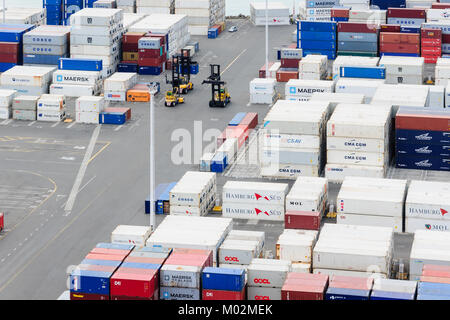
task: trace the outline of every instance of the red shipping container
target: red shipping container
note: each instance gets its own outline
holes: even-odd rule
[[[398,110],[395,121],[395,125],[396,129],[421,130],[441,131],[450,132],[450,113],[448,116],[443,114],[442,115],[424,114],[420,114],[420,111],[416,114],[406,113],[402,114]]]
[[[247,125],[240,125],[236,126],[230,126],[225,129],[217,138],[217,145],[218,149],[228,138],[237,138],[238,142],[238,148],[240,148],[245,142],[248,139],[249,135],[249,130]]]
[[[108,295],[94,294],[82,293],[78,293],[70,292],[70,300],[110,300],[109,296]]]
[[[324,300],[324,295],[326,288],[320,285],[296,284],[284,284],[281,290],[281,300]]]
[[[338,32],[346,32],[367,33],[378,33],[378,29],[376,25],[372,25],[364,23],[344,22],[339,22],[338,25]]]
[[[240,292],[236,291],[215,290],[207,289],[203,289],[202,292],[202,300],[245,300],[245,286]]]
[[[158,288],[158,270],[142,269],[146,271],[141,273],[135,272],[132,273],[120,270],[119,268],[113,275],[110,279],[110,295],[119,296],[128,296],[133,297],[152,298],[155,290]]]
[[[7,63],[19,63],[19,54],[15,53],[11,53],[7,54],[5,52],[5,54],[0,51],[0,62]]]
[[[145,32],[128,32],[123,35],[123,40],[122,42],[126,44],[130,44],[135,43],[133,44],[138,44],[139,39],[145,36]]]
[[[426,277],[430,277],[443,278],[450,279],[450,271],[446,271],[442,270],[443,271],[437,270],[423,270],[422,275],[422,276]]]
[[[122,46],[122,51],[125,52],[138,52],[138,44],[130,43],[123,43]]]
[[[385,43],[381,43],[380,46],[380,52],[388,52],[403,53],[420,54],[420,45],[416,44],[399,44]]]
[[[319,230],[321,222],[321,212],[312,212],[290,211],[285,212],[285,229],[298,229],[315,230]]]
[[[21,50],[20,43],[1,42],[0,43],[0,53],[3,54],[17,54],[21,52]]]
[[[162,56],[161,54],[161,50],[159,49],[139,49],[139,57],[146,58],[158,58]]]
[[[292,79],[298,79],[299,75],[299,72],[297,71],[291,71],[283,70],[279,70],[278,72],[277,70],[276,76],[277,82],[287,82]]]
[[[424,38],[426,39],[422,39],[421,42],[422,46],[429,47],[441,47],[442,45],[442,40],[440,39],[430,39]]]
[[[446,9],[450,8],[450,3],[433,3],[431,8],[436,9]]]
[[[380,27],[380,31],[383,32],[399,32],[401,31],[401,27],[400,25],[388,24],[382,24]]]
[[[422,47],[421,53],[422,51],[422,56],[427,56],[436,57],[434,56],[440,57],[442,53],[442,47]]]
[[[140,263],[153,264],[163,264],[165,260],[164,258],[155,258],[139,257],[129,256],[125,258],[124,262]]]
[[[104,109],[104,112],[119,112],[126,113],[126,120],[130,120],[131,118],[131,108],[117,107],[108,107]]]
[[[350,13],[350,9],[331,9],[331,17],[349,18]]]
[[[293,272],[289,272],[286,277],[286,281],[299,280],[317,281],[326,284],[329,280],[329,276],[324,274],[317,274],[305,273]]]
[[[394,17],[399,18],[408,18],[421,19],[425,19],[426,17],[426,10],[424,9],[404,8],[388,8],[387,15],[388,18]]]
[[[102,254],[100,254],[88,253],[90,254],[86,255],[85,259],[100,260],[104,260],[119,261],[123,261],[124,257],[123,255]]]
[[[298,68],[299,66],[300,59],[281,59],[281,68]]]
[[[421,36],[422,38],[437,39],[441,39],[442,37],[442,30],[436,29],[423,28],[422,30],[421,28]]]
[[[443,34],[442,37],[442,42],[445,43],[450,43],[450,34]]]
[[[213,254],[211,250],[192,249],[176,248],[175,248],[172,253],[165,262],[173,261],[181,259],[201,259],[201,260],[206,262],[206,266],[212,266],[213,264]]]
[[[345,288],[350,289],[367,290],[371,290],[373,285],[373,278],[365,277],[340,276],[334,275],[330,277],[330,282],[329,286],[335,288]]]
[[[437,57],[424,57],[424,63],[427,64],[436,64],[438,59],[439,59],[440,56],[435,56]]]
[[[130,250],[113,249],[101,248],[93,248],[90,252],[90,253],[99,254],[108,254],[126,256],[132,251]]]
[[[427,264],[423,266],[422,271],[422,275],[437,276],[442,277],[446,277],[450,278],[450,266],[442,265],[435,265]],[[425,272],[433,272],[433,274],[429,273],[430,274],[425,274]]]
[[[265,78],[266,76],[266,65],[264,64],[259,70],[259,78]],[[269,62],[268,65],[269,63],[269,68],[275,63],[273,62]]]
[[[425,276],[421,276],[420,279],[421,282],[425,282],[438,283],[450,284],[450,278],[445,277],[441,277]]]
[[[247,113],[240,123],[240,124],[245,125],[247,125],[249,129],[254,129],[258,124],[258,115],[259,114],[251,112],[253,113]]]
[[[165,61],[161,58],[163,57],[155,58],[142,58],[140,55],[139,58],[138,62],[139,66],[161,66],[161,64]]]
[[[159,289],[156,289],[152,297],[150,298],[135,297],[121,296],[111,296],[111,300],[129,300],[142,301],[147,300],[145,301],[155,300],[159,300]]]
[[[384,33],[380,33],[380,43],[402,44],[420,44],[420,34],[408,33],[386,33],[382,32]]]

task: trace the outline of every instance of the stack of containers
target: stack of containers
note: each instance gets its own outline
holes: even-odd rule
[[[450,231],[450,224],[448,216],[450,209],[450,198],[449,193],[450,187],[450,183],[446,182],[416,181],[411,181],[408,192],[405,211],[406,213],[406,232],[412,233],[418,230],[427,230]]]
[[[349,21],[350,13],[350,8],[343,8],[335,7],[331,9],[331,21],[340,22],[347,22]]]
[[[450,55],[450,33],[449,22],[447,21],[443,21],[439,22],[429,22],[422,24],[422,28],[425,29],[441,30],[442,32],[442,54],[448,56],[449,53]]]
[[[120,73],[116,72],[110,77],[104,81],[104,94],[105,100],[110,101],[126,101],[127,95],[127,91],[136,85],[137,79],[137,73]]]
[[[276,79],[267,78],[269,79],[261,78],[254,78],[250,83],[250,103],[255,104],[272,104],[275,100],[277,95],[275,89],[276,83]]]
[[[381,104],[376,106],[361,104],[338,104],[335,110],[327,124],[327,162],[325,170],[325,175],[330,181],[337,182],[342,182],[345,177],[350,176],[373,177],[380,178],[384,178],[389,162],[389,142],[391,123],[391,105],[385,104]]]
[[[204,268],[213,266],[213,252],[210,250],[186,249],[174,249],[172,253],[164,263],[160,270],[160,300],[201,300],[202,291],[201,288],[202,273]]]
[[[142,226],[122,225],[118,225],[111,234],[111,243],[127,244],[131,244],[139,246],[145,246],[146,241],[151,233],[151,227]]]
[[[426,230],[419,230],[415,231],[410,257],[409,274],[409,280],[419,280],[423,272],[433,269],[438,269],[435,267],[431,268],[428,264],[442,267],[450,265],[449,245],[450,237],[450,232],[443,230],[439,231]]]
[[[136,0],[116,0],[117,9],[122,9],[124,13],[132,13],[130,14],[136,13]]]
[[[374,280],[370,300],[415,300],[416,296],[417,286],[417,281],[411,281],[388,279],[382,279],[378,278]]]
[[[319,230],[320,228],[322,217],[327,207],[328,194],[328,182],[326,178],[312,177],[298,177],[286,198],[285,229],[292,229]]]
[[[138,40],[138,51],[139,49],[138,57],[139,73],[142,74],[158,75],[165,71],[165,66],[167,58],[167,54],[165,51],[165,47],[164,38],[160,37],[143,37]],[[143,72],[145,69],[145,73]]]
[[[346,177],[337,196],[336,209],[338,214],[337,219],[338,224],[390,227],[394,229],[394,232],[400,233],[403,232],[403,222],[404,202],[406,198],[406,194],[407,180],[384,179],[372,178]]]
[[[386,23],[387,15],[387,11],[378,9],[360,8],[355,7],[350,10],[349,14],[349,18],[348,22],[363,23],[374,25],[380,25]]]
[[[279,50],[280,60],[280,70],[285,71],[289,71],[293,72],[298,71],[299,63],[302,57],[302,51],[301,49],[293,48],[283,48]]]
[[[253,259],[247,270],[248,270],[248,279],[247,296],[248,300],[281,300],[281,291],[287,276],[292,270],[291,262],[289,261],[269,259]]]
[[[308,80],[324,80],[327,78],[328,68],[327,64],[328,60],[327,56],[321,55],[308,55],[300,61],[299,66],[299,79]]]
[[[412,84],[421,85],[423,84],[425,63],[423,57],[398,57],[384,56],[380,59],[379,66],[386,68],[386,84]]]
[[[23,39],[24,46],[23,47],[23,64],[29,64],[58,65],[59,59],[67,57],[69,54],[69,43],[70,27],[58,26],[40,26],[24,34]]]
[[[224,268],[236,268],[245,270],[254,258],[259,258],[262,256],[263,252],[265,237],[265,233],[257,231],[235,230],[231,230],[223,242],[220,246],[218,254],[219,267]]]
[[[417,33],[406,33],[384,32],[380,32],[380,56],[398,56],[421,57],[421,35]]]
[[[302,49],[304,57],[310,54],[318,54],[327,56],[329,60],[334,60],[336,57],[336,44],[337,36],[336,31],[338,26],[336,22],[332,21],[328,22],[320,21],[315,22],[309,21],[298,21],[298,34],[299,38],[297,47]]]
[[[215,204],[217,185],[216,187],[216,173],[212,172],[201,172],[187,171],[170,192],[170,215],[188,215],[203,216],[209,213],[209,211]]]
[[[62,0],[44,0],[43,3],[43,7],[45,8],[46,12],[46,21],[47,25],[62,25],[64,20],[64,1]]]
[[[342,276],[332,275],[330,278],[329,285],[326,294],[325,300],[369,300],[373,284],[373,278],[368,278],[348,276]]]
[[[426,8],[388,8],[387,15],[387,24],[394,24],[408,26],[416,26],[420,27],[422,24],[426,22]]]
[[[272,26],[277,25],[290,25],[290,12],[289,8],[284,4],[280,2],[268,2],[268,25]],[[265,3],[261,2],[250,2],[250,19],[253,24],[257,26],[264,26],[266,23],[266,7]]]
[[[276,258],[281,260],[292,261],[292,270],[296,272],[310,273],[312,265],[312,251],[318,236],[318,231],[312,230],[301,230],[285,229],[276,242]]]
[[[444,58],[438,58],[436,63],[435,72],[435,85],[438,86],[442,86],[447,87],[450,82],[449,83],[450,75],[450,59]]]
[[[288,188],[288,184],[272,183],[259,183],[239,181],[227,181],[223,187],[222,204],[222,215],[226,217],[242,219],[270,220],[277,221],[284,221],[285,205],[285,198]]]
[[[17,91],[13,90],[0,89],[0,119],[9,119],[11,116],[11,108],[13,100],[16,95]]]
[[[81,10],[84,8],[93,8],[93,3],[97,0],[64,0],[64,15],[63,24],[66,25],[71,25],[70,18],[72,15]]]
[[[0,84],[3,89],[12,89],[18,91],[19,94],[26,95],[40,96],[41,94],[48,93],[49,87],[55,68],[51,67],[18,66],[16,66],[2,73],[0,77]]]
[[[405,84],[382,84],[377,89],[371,101],[371,105],[381,104],[385,104],[387,103],[393,106],[392,111],[392,118],[394,118],[400,106],[413,107],[417,109],[421,109],[427,106],[429,99],[429,93],[432,86]],[[412,76],[411,79],[420,79],[420,76]],[[402,57],[408,59],[421,59],[419,58],[412,58]]]
[[[433,170],[450,171],[450,152],[449,148],[450,144],[448,121],[450,121],[450,115],[448,111],[426,110],[421,110],[417,108],[400,107],[397,113],[395,122],[396,132],[396,164],[397,168],[428,170]]]
[[[422,275],[418,284],[417,300],[450,300],[450,266],[425,265],[423,269]]]
[[[313,263],[314,273],[345,275],[369,275],[375,273],[380,277],[385,278],[389,278],[391,265],[391,261],[393,256],[393,238],[394,234],[392,228],[365,226],[361,226],[338,224],[324,224],[313,251]]]
[[[115,272],[134,247],[133,245],[114,244],[108,243],[99,243],[81,262],[70,275],[70,300],[110,300],[110,279]]]
[[[426,29],[422,28],[421,33],[421,56],[425,58],[425,63],[430,64],[435,64],[442,55],[442,30]]]
[[[328,276],[320,274],[307,274],[294,272],[290,272],[287,276],[282,288],[281,289],[281,300],[325,300],[325,293],[327,289],[328,285]]]
[[[86,96],[81,96],[76,100],[75,105],[76,118],[76,122],[80,123],[95,124],[99,124],[99,114],[104,110],[105,106],[105,101],[104,97]]]
[[[285,100],[302,101],[309,101],[313,93],[330,93],[335,91],[335,84],[333,81],[319,80],[311,80],[293,79],[288,81],[285,87]]]
[[[338,56],[333,63],[332,72],[332,76],[333,80],[339,79],[342,66],[343,67],[364,67],[368,68],[373,67],[377,67],[380,59],[379,57],[372,57],[350,56]]]
[[[53,73],[53,82],[50,88],[50,94],[62,94],[68,97],[77,97],[98,95],[102,89],[102,76],[101,71],[91,71],[69,70],[58,70]]]
[[[174,7],[175,1],[173,0],[137,0],[136,5],[137,13],[144,14],[169,14],[174,13]]]
[[[306,274],[302,273],[290,272],[287,276],[281,291],[281,300],[324,300],[329,278],[328,275],[312,274]]]
[[[203,269],[202,276],[202,300],[245,300],[246,296],[245,291],[245,270],[222,268],[207,267]]]
[[[122,61],[119,66],[119,70],[126,67],[131,68],[132,72],[138,73],[138,68],[139,52],[138,43],[140,38],[144,37],[145,32],[128,32],[123,35],[122,40]]]
[[[336,93],[357,94],[364,94],[364,103],[371,103],[372,100],[379,87],[385,83],[386,79],[362,79],[340,78],[336,83],[336,88],[335,86]]]
[[[226,218],[193,217],[181,216],[174,216],[168,215],[164,219],[146,242],[146,247],[179,248],[187,248],[209,250],[213,251],[214,266],[217,266],[219,248],[230,231],[232,227],[232,219]]]
[[[332,14],[332,7],[339,5],[339,1],[336,0],[323,2],[324,1],[318,1],[302,0],[299,4],[299,16],[303,19],[310,21],[330,21]]]
[[[28,24],[17,24],[12,25],[6,24],[0,24],[0,72],[6,71],[17,65],[22,64],[22,55],[23,39],[23,35],[34,28],[34,25]]]
[[[31,24],[35,26],[45,25],[45,9],[41,8],[20,8],[8,7],[5,11],[5,20],[2,19],[2,22],[6,24],[15,25]],[[3,12],[2,15],[3,17]]]
[[[193,2],[189,0],[175,0],[175,14],[185,14],[188,16],[189,32],[192,35],[201,35],[206,36],[211,25],[212,26],[221,23],[225,21],[225,0],[204,0]]]
[[[70,44],[71,58],[103,59],[101,75],[105,78],[116,72],[117,66],[120,61],[120,43],[123,33],[123,14],[121,9],[93,9],[88,8],[80,11],[72,15],[70,19],[72,27],[70,37]]]
[[[63,95],[59,95],[43,94],[37,102],[37,121],[56,122],[64,120],[66,115],[65,112],[65,98]]]
[[[267,177],[294,179],[300,176],[311,176],[318,177],[322,170],[324,157],[324,145],[323,143],[325,124],[328,118],[329,108],[329,102],[324,101],[310,102],[297,102],[293,101],[279,100],[272,108],[265,118],[264,122],[262,146],[260,148],[260,171],[262,176]]]
[[[330,103],[330,108],[331,112],[334,112],[335,107],[340,103],[363,104],[365,103],[365,99],[364,94],[352,93],[314,93],[311,97],[310,101],[312,102],[321,101],[325,101]]]
[[[340,22],[337,27],[338,33],[338,53],[337,51],[338,56],[343,55],[355,56],[378,57],[378,45],[379,25],[363,23],[345,22]]]
[[[159,270],[161,266],[165,261],[170,253],[170,250],[166,250],[157,248],[140,247],[136,247],[125,259],[121,265],[110,279],[110,290],[111,300],[159,300]]]
[[[27,120],[32,121],[36,120],[37,114],[36,109],[37,111],[37,102],[40,96],[30,96],[20,95],[15,97],[13,101],[12,106],[13,119],[18,120]]]

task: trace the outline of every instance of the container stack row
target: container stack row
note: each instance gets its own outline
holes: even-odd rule
[[[188,0],[175,0],[175,14],[184,14],[188,16],[189,33],[192,35],[201,35],[205,36],[208,35],[209,30],[212,26],[220,24],[225,21],[225,0],[205,0],[193,2]]]
[[[23,61],[23,35],[34,28],[34,25],[28,24],[16,25],[0,24],[0,72],[6,71],[17,65],[21,65]]]
[[[303,49],[303,57],[304,57],[310,54],[318,54],[327,56],[328,59],[332,60],[336,59],[337,43],[337,32],[338,24],[335,22],[324,22],[320,21],[316,22],[308,21],[299,21],[297,25],[299,38],[297,47]]]

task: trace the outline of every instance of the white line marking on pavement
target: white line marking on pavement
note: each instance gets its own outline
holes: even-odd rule
[[[28,126],[32,126],[36,121],[32,121],[32,122],[28,124]]]
[[[246,49],[245,49],[237,56],[236,57],[221,73],[222,76],[236,61],[237,61],[241,55],[242,55],[248,50]]]
[[[76,123],[77,122],[74,122],[70,124],[65,128],[69,129],[73,127]]]
[[[96,175],[93,176],[95,177],[93,177],[84,185],[79,189],[78,194],[90,183],[96,178]],[[68,202],[64,202],[61,206],[62,209],[66,204]],[[67,216],[71,213],[69,211],[69,213],[63,215],[63,216]]]
[[[124,125],[120,125],[118,126],[113,130],[115,131],[119,131],[123,126]]]
[[[101,127],[99,124],[95,129],[93,133],[89,144],[87,149],[83,160],[78,173],[74,184],[70,194],[66,205],[64,209],[66,212],[71,211],[74,205],[76,197],[87,168],[90,159],[94,150],[95,145],[99,135]]]
[[[57,126],[62,122],[57,122],[55,123],[51,126],[52,128]]]
[[[7,119],[3,121],[0,123],[2,125],[6,125],[10,123],[13,119]]]

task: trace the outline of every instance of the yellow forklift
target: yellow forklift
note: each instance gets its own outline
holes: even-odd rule
[[[196,64],[196,62],[192,61],[190,55],[190,50],[186,49],[182,49],[180,54],[172,56],[172,79],[168,80],[166,74],[166,83],[172,85],[172,91],[166,91],[165,105],[168,107],[172,107],[180,103],[184,103],[184,99],[178,95],[182,94],[186,94],[190,91],[194,89],[194,86],[190,79],[191,72],[191,64]]]
[[[167,91],[165,97],[165,106],[168,107],[173,107],[181,103],[184,103],[184,98],[179,96],[178,91],[178,87],[174,87],[171,91]]]
[[[228,90],[225,86],[227,83],[221,80],[220,71],[220,65],[215,64],[211,64],[211,75],[207,79],[202,82],[202,84],[211,84],[212,96],[211,100],[209,103],[209,107],[224,107],[231,102],[231,97]]]

